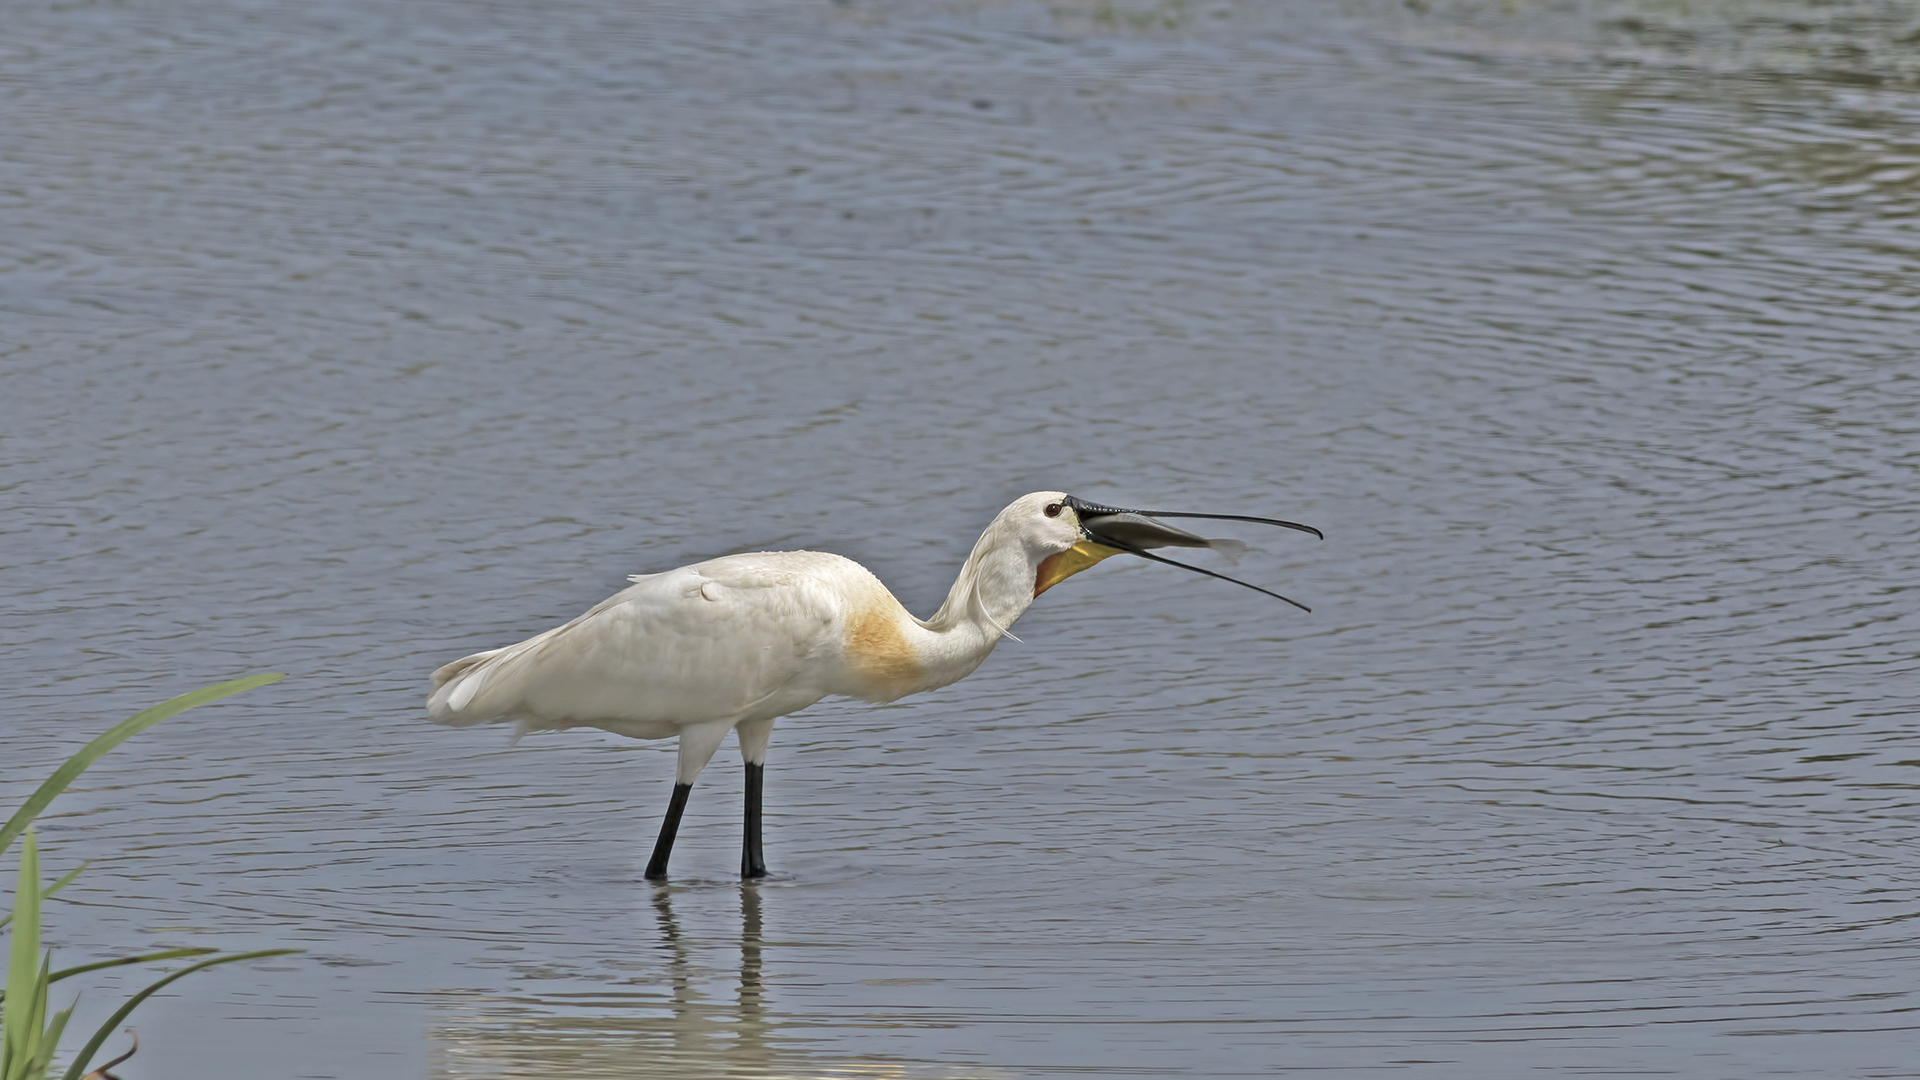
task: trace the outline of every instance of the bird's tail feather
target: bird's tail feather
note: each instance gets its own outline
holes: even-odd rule
[[[470,655],[451,662],[435,670],[432,675],[433,690],[428,700],[429,720],[443,725],[461,727],[501,718],[481,711],[468,712],[464,711],[485,684],[493,667],[489,662],[518,649],[517,645]]]
[[[497,654],[500,650],[492,650],[467,656],[446,664],[436,669],[431,675],[432,687],[437,691],[478,664]]]

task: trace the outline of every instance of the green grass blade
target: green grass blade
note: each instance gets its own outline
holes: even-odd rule
[[[16,888],[6,984],[9,992],[0,1007],[0,1071],[6,1074],[1,1080],[13,1080],[17,1074],[23,1077],[41,1033],[33,1019],[37,1004],[44,999],[44,988],[38,981],[43,967],[40,955],[40,885],[37,845],[33,831],[28,827],[25,835]]]
[[[42,899],[50,898],[58,893],[74,880],[91,865],[92,860],[88,860],[56,881],[56,882],[41,892]]]
[[[206,947],[183,947],[145,954],[90,963],[52,972],[48,982],[57,982],[70,977],[98,970],[141,963],[156,962],[194,956],[203,956],[217,952],[217,949]]]
[[[43,902],[55,894],[76,879],[79,874],[92,864],[90,860],[64,876],[52,885],[39,892],[39,900]],[[49,981],[57,981],[69,974],[76,974],[83,970],[104,966],[114,966],[121,963],[139,962],[143,959],[153,959],[153,956],[123,961],[111,961],[97,965],[89,965],[84,969],[69,969],[65,972],[55,972]],[[12,922],[13,914],[9,912],[0,916],[0,929]],[[175,950],[177,952],[200,954],[215,951],[211,949]],[[4,988],[0,988],[0,1003],[4,1003],[6,995]]]
[[[75,1007],[70,1007],[54,1015],[47,1027],[39,1051],[28,1074],[36,1080],[41,1080],[49,1069],[53,1055],[58,1047],[59,1041]]]
[[[0,828],[0,852],[4,852],[19,833],[62,791],[96,760],[129,738],[182,711],[283,679],[283,673],[270,673],[223,682],[186,693],[140,712],[96,737],[59,767]]]
[[[271,949],[246,953],[214,957],[186,967],[153,983],[130,999],[103,1024],[71,1063],[62,1080],[81,1080],[85,1073],[86,1066],[104,1043],[138,1006],[154,993],[186,975],[216,965],[295,953],[303,951],[298,949]]]
[[[73,881],[91,864],[89,860],[57,881],[52,885],[41,891],[40,897],[43,901],[55,895]],[[0,928],[4,928],[12,919],[12,912],[0,914]]]
[[[19,1007],[18,1032],[2,1040],[5,1044],[0,1056],[0,1077],[9,1080],[25,1076],[33,1076],[33,1080],[43,1080],[30,1072],[33,1059],[40,1051],[40,1021],[45,1009],[47,989],[44,983],[33,982],[15,993],[14,997],[25,1004]]]
[[[37,979],[26,989],[30,1006],[25,1015],[25,1037],[14,1039],[6,1054],[5,1080],[44,1080],[45,1062],[51,1058],[52,1049],[45,1042],[42,1036],[48,997],[47,975],[50,964],[50,953],[42,962]],[[56,1022],[64,1028],[64,1020],[56,1015]]]
[[[150,953],[94,962],[51,972],[47,980],[49,984],[74,976],[108,968],[214,954],[218,949],[206,947],[182,947]],[[4,991],[0,991],[0,1001],[4,1001]]]

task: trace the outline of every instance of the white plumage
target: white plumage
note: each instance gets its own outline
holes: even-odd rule
[[[979,539],[940,609],[929,620],[914,619],[873,574],[845,557],[819,552],[764,552],[724,557],[657,574],[633,576],[633,584],[566,624],[510,646],[464,657],[434,671],[429,719],[456,726],[506,720],[523,732],[590,726],[641,739],[680,736],[674,796],[647,876],[663,877],[687,791],[730,731],[736,731],[749,769],[748,830],[743,875],[765,874],[758,847],[761,774],[774,720],[834,694],[884,702],[951,683],[974,671],[1041,591],[1110,555],[1162,545],[1215,546],[1211,542],[1129,512],[1091,505],[1057,491],[1022,496],[999,514]],[[1093,532],[1088,523],[1114,522],[1113,536]]]
[[[829,658],[843,653],[851,599],[859,595],[857,577],[873,578],[850,560],[819,552],[771,552],[730,556],[658,574],[632,576],[633,584],[566,624],[515,645],[464,658],[437,670],[429,711],[436,720],[456,724],[511,718],[524,732],[588,725],[643,739],[669,737],[690,724],[776,718],[832,693],[858,693]]]

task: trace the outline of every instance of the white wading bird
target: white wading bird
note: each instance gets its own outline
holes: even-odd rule
[[[1170,546],[1241,550],[1239,541],[1210,540],[1156,521],[1150,515],[1248,521],[1322,534],[1308,525],[1257,517],[1127,510],[1093,504],[1058,491],[1024,495],[998,514],[975,545],[941,608],[927,621],[912,617],[873,574],[844,556],[807,551],[736,554],[657,574],[632,576],[633,584],[570,622],[514,645],[461,658],[433,672],[429,719],[453,726],[512,720],[521,732],[589,726],[644,740],[679,736],[677,780],[645,877],[663,879],[690,788],[730,730],[736,731],[747,769],[743,878],[765,877],[761,832],[764,763],[774,720],[836,694],[882,703],[950,684],[973,672],[1037,596],[1062,580],[1112,555],[1128,553],[1213,576],[1304,606],[1246,582],[1151,554],[1145,549]]]

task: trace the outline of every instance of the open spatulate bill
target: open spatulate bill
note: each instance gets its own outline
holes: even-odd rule
[[[1286,520],[1244,515],[1128,509],[1108,506],[1069,496],[1066,503],[1075,511],[1088,543],[1180,568],[1239,585],[1283,601],[1302,610],[1312,611],[1305,605],[1260,586],[1221,573],[1152,554],[1148,549],[1168,547],[1206,548],[1223,553],[1231,559],[1246,549],[1245,543],[1235,540],[1206,538],[1155,519],[1169,517],[1248,522],[1296,530],[1324,539],[1324,534],[1315,527]]]

